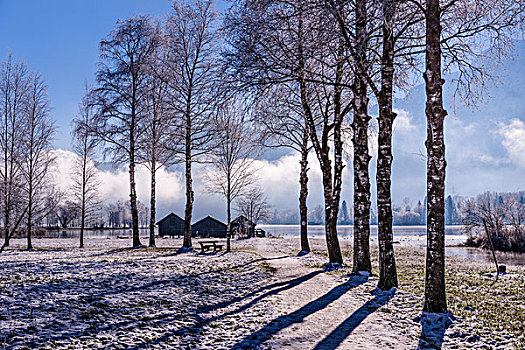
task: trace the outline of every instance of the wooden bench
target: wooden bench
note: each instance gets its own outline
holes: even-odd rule
[[[218,242],[216,241],[200,241],[201,251],[202,252],[210,251],[213,247],[213,251],[222,251],[222,249],[224,245],[222,244],[218,244]]]

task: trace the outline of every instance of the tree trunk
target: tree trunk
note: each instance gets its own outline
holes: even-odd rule
[[[4,111],[5,131],[4,129],[5,134],[4,165],[3,180],[4,214],[4,222],[5,240],[4,245],[5,247],[9,246],[9,238],[10,212],[9,208],[10,204],[10,192],[11,188],[8,189],[8,180],[10,175],[8,162],[10,158],[8,148],[9,123],[8,114],[9,109],[8,96],[9,92],[6,91]],[[11,163],[15,160],[11,159]],[[7,82],[8,87],[10,82]]]
[[[84,238],[85,218],[86,214],[85,212],[86,200],[85,195],[86,197],[86,183],[87,161],[87,152],[85,146],[84,148],[83,160],[82,167],[82,184],[81,207],[81,222],[79,242],[79,248],[84,248]]]
[[[394,41],[393,30],[395,10],[395,0],[383,0],[383,7],[384,22],[383,27],[383,46],[381,74],[381,89],[379,101],[379,123],[377,173],[376,177],[377,185],[378,229],[379,255],[379,278],[378,287],[382,290],[388,290],[398,285],[394,250],[393,245],[393,231],[392,227],[393,221],[391,199],[391,173],[393,157],[392,152],[392,138],[393,122],[396,116],[393,110],[394,50]]]
[[[185,128],[185,161],[186,195],[185,216],[184,231],[183,248],[192,248],[191,231],[192,212],[194,199],[194,194],[192,186],[192,158],[191,149],[192,145],[191,142],[192,138],[191,131],[192,130],[190,101],[191,101],[191,88],[188,97],[185,118],[186,125]]]
[[[80,239],[79,237],[80,243],[79,248],[84,248],[84,237],[85,219],[85,204],[83,201],[81,211],[81,220],[80,235]]]
[[[27,250],[31,250],[33,249],[32,242],[32,211],[33,207],[32,198],[32,193],[31,184],[30,187],[30,196],[28,204],[27,221]]]
[[[3,190],[4,202],[4,223],[5,239],[4,246],[9,246],[9,237],[10,215],[10,207],[9,209],[10,203],[10,187],[8,190],[8,172],[9,170],[8,165],[8,161],[7,140],[4,142],[6,143],[4,157],[4,169],[3,180],[4,186]],[[8,134],[7,127],[7,116],[5,116],[6,120],[6,139]]]
[[[130,165],[129,169],[130,181],[130,201],[132,220],[132,224],[133,246],[134,248],[142,246],[141,245],[139,231],[138,217],[137,200],[136,188],[135,175],[135,164],[134,157],[130,157]]]
[[[342,92],[341,81],[343,77],[343,61],[342,57],[344,52],[344,45],[342,41],[339,43],[338,60],[336,75],[336,84],[334,94],[334,111],[333,132],[334,154],[334,159],[333,180],[331,194],[331,199],[329,207],[331,211],[329,224],[330,230],[333,254],[338,264],[342,265],[343,262],[337,234],[337,224],[342,184],[342,173],[344,167],[342,157],[343,147],[341,127],[343,120],[343,116],[341,113],[341,98]],[[327,164],[330,165],[328,153],[326,159]]]
[[[425,294],[424,312],[446,312],[445,275],[445,227],[444,222],[445,182],[446,163],[445,158],[444,127],[444,120],[447,113],[444,108],[442,92],[444,81],[441,75],[441,52],[440,41],[441,33],[439,0],[427,0],[426,7],[426,70],[424,76],[426,87],[427,100],[426,105],[427,129],[427,139],[426,143],[427,153],[427,247]]]
[[[186,199],[185,214],[184,233],[183,248],[192,248],[191,231],[192,209],[193,208],[194,194],[192,187],[191,161],[191,154],[188,158],[188,153],[186,156],[186,171],[185,175],[186,179]]]
[[[354,170],[354,245],[353,268],[353,272],[362,271],[371,272],[371,266],[369,242],[370,234],[370,209],[371,205],[370,196],[370,188],[369,163],[371,158],[368,148],[368,125],[371,119],[368,113],[368,98],[367,93],[366,70],[367,24],[367,0],[359,0],[356,4],[356,30],[358,42],[356,46],[356,53],[358,61],[356,75],[353,87],[354,93],[354,120],[352,125],[353,133],[354,158],[353,162]]]
[[[232,203],[231,194],[231,176],[228,172],[227,187],[227,194],[226,198],[227,204],[227,244],[226,251],[229,252],[231,251],[231,201]]]
[[[135,135],[137,124],[136,106],[137,102],[137,96],[136,77],[133,77],[131,112],[130,139],[130,150],[129,159],[130,163],[129,167],[130,185],[130,202],[132,221],[132,225],[133,247],[136,248],[141,246],[139,230],[137,200],[135,176],[135,152],[136,142]]]
[[[301,159],[300,166],[301,164],[300,181],[300,185],[299,206],[301,226],[301,252],[311,252],[308,239],[307,227],[308,223],[308,215],[307,211],[308,211],[307,205],[308,187],[308,148],[303,148],[301,152]],[[305,136],[308,137],[308,134]],[[305,140],[308,142],[308,139]]]
[[[155,233],[156,203],[156,166],[155,161],[152,161],[151,174],[151,183],[150,206],[150,219],[149,232],[150,230],[149,239],[149,247],[156,247],[155,237]]]
[[[5,237],[4,246],[8,247],[9,245],[9,234],[10,218],[10,214],[7,203],[6,205],[6,209],[4,210],[5,220],[4,225]]]
[[[334,211],[332,210],[333,200],[333,190],[331,162],[330,161],[326,153],[322,165],[323,181],[325,205],[325,231],[327,244],[327,248],[329,256],[329,263],[342,265],[343,261],[339,243],[338,241],[336,223],[337,225],[337,216],[334,217]]]
[[[309,133],[317,155],[323,176],[323,181],[325,208],[325,232],[330,265],[331,264],[343,265],[343,261],[337,234],[337,216],[338,208],[334,206],[334,198],[338,205],[339,192],[341,183],[342,159],[337,159],[337,155],[342,151],[342,147],[337,149],[340,145],[337,141],[339,135],[335,135],[334,138],[336,157],[336,164],[334,172],[334,182],[332,180],[332,168],[329,153],[329,129],[327,125],[324,126],[322,141],[318,139],[315,119],[310,108],[305,76],[305,62],[303,52],[303,41],[302,16],[299,16],[299,61],[300,77],[298,81],[300,88],[301,103]],[[334,120],[334,131],[341,127]],[[338,65],[338,83],[341,78],[340,69],[340,65]],[[339,113],[335,113],[334,118],[341,117]],[[302,13],[301,5],[298,10]],[[336,184],[334,196],[334,183]],[[299,6],[303,3],[299,1]]]

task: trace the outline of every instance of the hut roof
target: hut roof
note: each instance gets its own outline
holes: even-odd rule
[[[232,224],[241,223],[249,223],[247,224],[251,225],[255,226],[255,223],[254,223],[250,220],[244,216],[242,215],[240,215],[240,216],[233,220],[232,223]]]
[[[196,222],[191,226],[194,226],[199,225],[207,221],[212,221],[217,223],[221,225],[222,226],[227,227],[227,225],[220,221],[210,216],[208,216]]]
[[[171,213],[169,214],[160,220],[156,223],[157,225],[171,217],[175,217],[177,221],[180,221],[184,222],[184,219],[183,219],[179,216],[177,214]]]

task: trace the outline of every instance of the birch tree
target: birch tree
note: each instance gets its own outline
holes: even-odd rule
[[[100,55],[101,61],[97,74],[96,100],[97,112],[92,121],[89,131],[106,144],[106,152],[112,155],[114,160],[120,163],[127,163],[129,167],[130,201],[132,222],[133,242],[133,247],[141,246],[139,234],[139,223],[135,174],[137,162],[137,155],[140,137],[144,131],[142,120],[147,114],[147,98],[150,88],[148,81],[149,63],[158,43],[158,33],[156,29],[150,22],[149,18],[144,16],[136,16],[122,21],[118,21],[114,30],[100,44]]]
[[[2,161],[0,170],[1,182],[1,193],[2,215],[5,239],[4,246],[9,246],[9,236],[13,233],[15,223],[19,217],[25,215],[22,210],[24,206],[21,193],[23,183],[21,174],[22,152],[23,121],[25,117],[25,105],[29,92],[29,71],[25,64],[16,61],[10,54],[6,61],[2,63],[0,70],[0,115],[1,121],[0,144]]]
[[[170,145],[172,141],[172,131],[170,128],[171,117],[170,110],[168,106],[168,84],[165,78],[166,69],[164,63],[167,53],[164,39],[155,49],[150,62],[148,76],[148,82],[149,86],[146,100],[147,106],[147,111],[145,116],[142,120],[144,131],[139,140],[140,145],[138,155],[139,160],[150,171],[150,185],[149,244],[150,247],[155,247],[156,201],[156,177],[157,171],[163,167],[174,163],[174,153]]]
[[[26,228],[27,232],[27,249],[32,250],[32,231],[35,223],[40,223],[42,219],[46,217],[48,212],[54,209],[58,203],[59,195],[50,177],[50,172],[55,163],[55,157],[51,151],[51,144],[55,131],[55,126],[49,115],[50,108],[47,92],[48,88],[43,79],[37,72],[29,77],[29,89],[25,108],[26,117],[23,123],[24,127],[21,139],[23,154],[21,173],[23,177],[23,199],[27,206]]]
[[[340,40],[334,40],[335,24],[320,12],[320,7],[317,3],[302,1],[285,2],[276,0],[263,3],[254,1],[245,1],[233,8],[227,18],[226,26],[229,33],[228,39],[232,49],[228,57],[231,65],[234,69],[234,78],[252,88],[260,86],[276,85],[292,81],[297,84],[297,92],[309,131],[309,136],[318,159],[323,176],[323,182],[325,206],[325,230],[330,263],[343,264],[336,228],[342,182],[343,161],[342,156],[343,145],[342,130],[343,122],[351,110],[352,102],[350,82],[353,75],[348,66],[346,58],[347,53]]]
[[[100,198],[98,189],[100,185],[98,176],[98,172],[93,161],[98,143],[97,138],[89,130],[89,125],[91,125],[95,114],[94,97],[92,89],[86,85],[82,101],[79,106],[79,111],[76,119],[73,120],[73,128],[72,132],[73,140],[73,149],[77,157],[75,160],[72,176],[72,185],[70,189],[80,216],[80,224],[79,247],[84,248],[84,233],[87,223],[92,220],[100,204]]]
[[[307,227],[308,223],[308,208],[307,204],[308,190],[308,173],[309,169],[308,160],[308,155],[312,149],[307,122],[304,116],[299,98],[297,94],[297,84],[292,83],[288,83],[262,90],[260,97],[255,107],[256,123],[261,126],[261,138],[263,146],[270,148],[285,147],[294,150],[300,154],[299,197],[300,230],[301,253],[306,253],[310,252]]]
[[[204,0],[196,0],[186,1],[178,0],[173,2],[172,10],[167,23],[167,38],[166,75],[170,96],[170,107],[173,112],[174,151],[179,154],[179,161],[184,163],[186,194],[184,236],[182,251],[191,250],[191,227],[194,199],[192,165],[196,162],[202,161],[202,157],[208,153],[211,136],[209,132],[209,118],[214,106],[217,95],[218,81],[217,71],[218,65],[215,55],[214,47],[219,38],[216,34],[216,15],[212,1]]]
[[[443,105],[443,83],[441,65],[441,25],[440,21],[441,9],[439,0],[426,0],[426,69],[424,75],[427,99],[425,112],[427,120],[427,194],[428,198],[427,219],[427,251],[425,297],[424,310],[430,312],[446,312],[445,281],[445,236],[444,213],[445,187],[445,166],[444,119],[447,113]]]
[[[397,279],[393,244],[391,186],[392,148],[392,126],[396,115],[393,111],[393,89],[395,81],[395,56],[401,53],[405,53],[398,43],[402,35],[407,31],[412,31],[414,25],[422,20],[414,15],[416,11],[404,2],[393,0],[384,0],[380,2],[357,1],[353,4],[341,1],[332,1],[328,0],[328,12],[338,24],[340,34],[350,52],[356,78],[353,88],[357,103],[354,107],[353,135],[354,181],[354,213],[355,221],[354,252],[354,271],[364,270],[369,272],[371,267],[369,247],[370,197],[370,182],[368,168],[370,160],[367,137],[370,118],[368,114],[368,91],[371,90],[377,99],[379,110],[378,122],[379,126],[377,168],[376,178],[377,188],[379,259],[380,276],[378,286],[382,289],[388,289],[397,286]],[[397,75],[398,87],[400,82],[401,73]],[[376,80],[380,80],[380,88]],[[405,66],[402,72],[407,71]]]
[[[442,6],[439,0],[427,0],[424,6],[420,6],[426,17],[426,41],[425,56],[426,62],[424,76],[427,99],[425,112],[427,120],[427,250],[424,310],[430,312],[446,312],[445,277],[445,181],[446,169],[444,131],[444,121],[447,114],[443,104],[443,71],[457,70],[458,77],[454,82],[457,94],[467,103],[476,103],[491,77],[490,71],[494,69],[508,53],[508,48],[512,43],[517,30],[523,23],[524,10],[521,1],[502,2],[490,0],[473,3],[466,1],[453,1]]]
[[[214,139],[216,140],[213,145],[210,160],[212,167],[206,173],[206,180],[209,192],[223,196],[226,201],[227,221],[227,250],[230,250],[231,215],[232,203],[243,195],[255,181],[257,169],[254,163],[259,151],[257,143],[250,139],[250,131],[241,106],[233,101],[228,101],[220,106],[213,120]]]

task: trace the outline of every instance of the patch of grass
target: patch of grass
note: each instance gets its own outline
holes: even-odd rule
[[[493,339],[500,341],[511,340],[515,347],[523,349],[525,345],[525,271],[521,269],[510,269],[509,274],[501,276],[498,282],[494,283],[495,277],[482,265],[472,264],[464,260],[447,257],[446,284],[448,310],[454,315],[464,318],[468,322],[475,322],[478,326],[477,332]],[[399,289],[424,296],[425,270],[424,260],[420,258],[413,262],[405,251],[397,256],[398,266]]]
[[[262,269],[266,272],[270,274],[276,274],[274,273],[278,270],[277,269],[271,266],[265,261],[264,261],[260,263]]]

